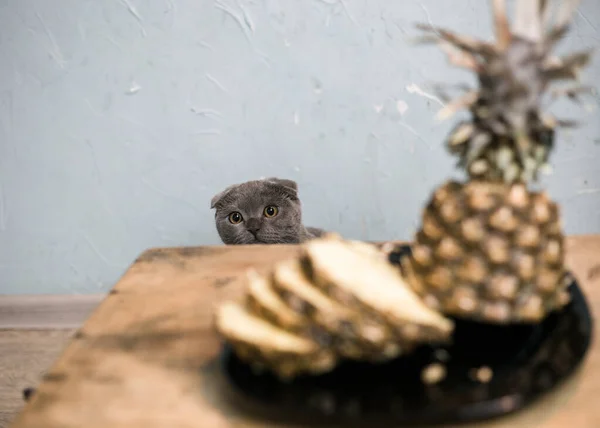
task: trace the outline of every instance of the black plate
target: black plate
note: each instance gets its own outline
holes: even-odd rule
[[[314,426],[332,425],[377,427],[425,424],[467,422],[492,418],[514,412],[529,404],[556,386],[573,372],[582,361],[590,345],[592,336],[592,320],[586,301],[575,279],[569,288],[571,303],[559,312],[552,313],[538,325],[496,326],[455,319],[456,327],[452,345],[444,348],[422,347],[415,352],[385,364],[377,365],[345,361],[333,371],[324,375],[299,378],[289,383],[280,382],[270,373],[256,374],[226,345],[222,354],[222,363],[228,378],[235,388],[234,400],[240,408],[266,420]],[[436,361],[440,353],[439,349],[445,349],[449,358],[443,363],[447,370],[447,377],[436,385],[424,385],[420,379],[420,373],[425,366]],[[472,380],[472,368],[487,366],[493,370],[493,379],[486,384]],[[400,258],[411,250],[407,247],[401,247],[390,255],[390,262],[397,264]]]

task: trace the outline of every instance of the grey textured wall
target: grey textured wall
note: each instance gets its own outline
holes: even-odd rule
[[[411,237],[422,205],[434,187],[456,172],[441,143],[452,123],[437,124],[432,117],[441,103],[430,94],[433,81],[472,81],[467,73],[449,68],[436,48],[416,48],[407,43],[415,21],[430,22],[484,37],[491,37],[488,1],[430,0],[146,0],[0,0],[0,293],[90,293],[108,290],[136,255],[148,247],[219,243],[209,205],[210,196],[232,183],[274,174],[298,180],[308,224],[336,230],[349,237],[374,240]],[[566,104],[557,107],[569,116],[585,114],[586,127],[560,136],[560,145],[553,158],[555,173],[544,181],[553,197],[564,205],[565,227],[570,234],[600,232],[600,113],[574,109]],[[600,1],[584,0],[576,17],[574,30],[561,49],[599,45]],[[585,75],[589,82],[598,82],[600,63],[597,57]]]

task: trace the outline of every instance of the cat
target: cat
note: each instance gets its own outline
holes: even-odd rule
[[[297,244],[325,235],[325,230],[311,227],[305,227],[302,223],[302,215],[301,204],[298,194],[298,184],[292,180],[272,177],[265,179],[249,181],[243,183],[231,185],[211,199],[211,209],[215,209],[216,228],[223,243],[227,245],[270,244]]]

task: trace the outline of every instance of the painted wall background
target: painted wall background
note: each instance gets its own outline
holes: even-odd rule
[[[0,294],[29,293],[94,293],[107,291],[141,250],[156,246],[219,244],[209,204],[212,195],[231,183],[273,175],[298,180],[307,224],[336,230],[351,238],[377,240],[411,237],[423,204],[434,187],[456,172],[441,143],[453,123],[436,124],[433,117],[441,102],[430,95],[433,81],[473,81],[467,73],[449,68],[437,49],[411,46],[406,39],[416,34],[413,22],[429,22],[483,37],[491,37],[488,2],[460,0],[305,0],[105,0],[0,0]],[[583,114],[587,125],[571,133],[562,133],[553,159],[555,174],[543,180],[553,197],[563,204],[567,233],[600,233],[600,114],[561,104],[556,108],[568,117]],[[574,29],[561,49],[599,46],[600,1],[584,0],[575,18]],[[598,83],[600,63],[597,57],[584,75],[587,82]],[[597,107],[598,97],[589,100]]]

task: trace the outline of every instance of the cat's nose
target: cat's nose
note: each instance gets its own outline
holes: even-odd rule
[[[247,223],[246,228],[248,231],[254,235],[260,230],[260,221],[256,219],[249,219]]]

